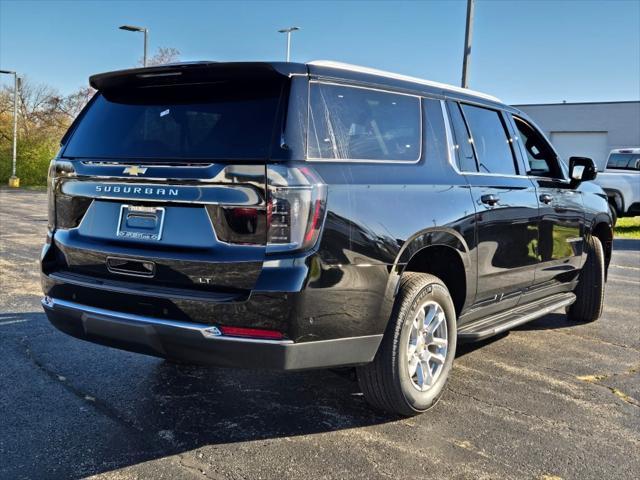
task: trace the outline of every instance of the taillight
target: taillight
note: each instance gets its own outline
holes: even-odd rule
[[[55,198],[56,164],[55,160],[51,160],[48,170],[47,185],[48,214],[48,229],[51,233],[55,230],[56,226]]]
[[[276,165],[268,166],[268,194],[267,217],[268,224],[267,245],[267,253],[287,252],[308,249],[313,247],[317,241],[324,221],[327,192],[326,184],[322,183],[317,174],[307,167],[299,168],[292,168]]]
[[[48,226],[50,233],[57,229],[68,229],[77,227],[92,202],[92,197],[66,195],[62,193],[62,185],[66,181],[77,176],[73,162],[58,159],[50,162],[48,173],[48,184],[47,188],[48,196]]]

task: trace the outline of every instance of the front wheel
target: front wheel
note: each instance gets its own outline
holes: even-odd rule
[[[570,306],[567,313],[570,320],[584,323],[595,321],[601,316],[604,302],[605,270],[605,264],[603,248],[599,239],[594,236],[590,236],[585,242],[587,257],[586,261],[580,273],[578,283],[574,291],[576,296],[576,300],[574,304]]]
[[[374,407],[391,413],[409,416],[424,412],[435,404],[442,394],[452,366],[457,343],[456,316],[454,306],[448,289],[440,279],[432,275],[412,272],[403,275],[391,318],[378,352],[373,362],[357,369],[358,379],[366,400]]]

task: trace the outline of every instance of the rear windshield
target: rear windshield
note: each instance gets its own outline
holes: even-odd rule
[[[610,155],[608,161],[607,168],[609,168],[640,170],[640,154],[626,153],[615,153]]]
[[[273,136],[282,84],[278,82],[261,82],[259,84],[234,81],[205,84],[138,88],[121,91],[101,92],[86,112],[68,141],[63,153],[64,157],[107,159],[192,160],[199,161],[222,159],[259,159],[268,157]]]

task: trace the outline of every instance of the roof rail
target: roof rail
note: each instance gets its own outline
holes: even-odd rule
[[[326,67],[345,70],[362,73],[376,75],[399,80],[411,82],[460,93],[481,98],[500,103],[502,103],[501,100],[494,96],[472,90],[451,85],[410,76],[390,72],[367,67],[359,66],[346,63],[326,60],[315,60],[307,63],[311,65]]]

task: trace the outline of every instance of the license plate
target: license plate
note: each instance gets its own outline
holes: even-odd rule
[[[157,241],[161,240],[163,228],[165,209],[161,207],[150,207],[122,205],[120,211],[117,233],[117,237],[124,238]]]

